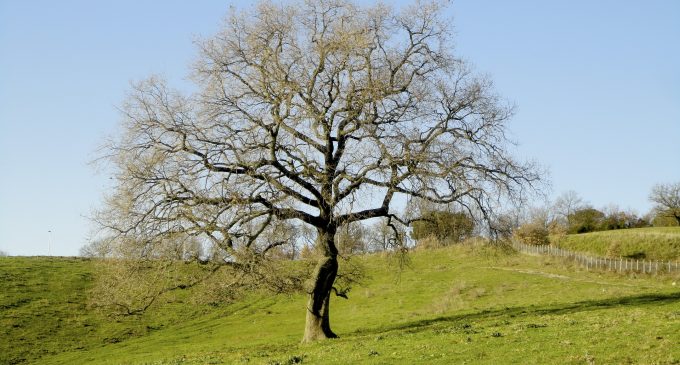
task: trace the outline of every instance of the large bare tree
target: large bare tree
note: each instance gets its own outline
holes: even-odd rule
[[[383,4],[363,8],[345,0],[313,0],[285,5],[264,2],[248,11],[231,14],[220,34],[199,43],[200,55],[193,74],[197,91],[187,96],[170,89],[156,76],[137,84],[124,105],[123,135],[112,143],[108,154],[116,167],[116,188],[106,203],[99,221],[116,237],[131,236],[152,242],[179,233],[203,237],[225,253],[224,260],[235,264],[240,257],[261,257],[281,242],[274,233],[283,222],[308,225],[316,230],[316,248],[322,254],[310,281],[304,341],[335,337],[329,322],[329,306],[338,270],[337,232],[341,226],[381,216],[395,224],[400,219],[391,208],[396,196],[403,195],[443,204],[454,203],[489,220],[500,201],[522,195],[539,177],[532,165],[512,159],[505,128],[512,110],[496,96],[488,79],[475,76],[462,60],[453,55],[449,24],[439,3],[419,2],[399,12]]]

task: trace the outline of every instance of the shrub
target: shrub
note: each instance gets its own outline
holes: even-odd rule
[[[605,216],[603,212],[593,208],[586,208],[578,210],[569,216],[569,222],[568,233],[584,233],[596,231],[601,229]]]
[[[535,245],[546,245],[550,243],[549,238],[550,233],[548,229],[544,226],[540,224],[534,223],[529,223],[521,226],[514,231],[514,238],[526,244]]]
[[[442,243],[458,243],[472,236],[475,226],[474,220],[469,215],[462,212],[430,211],[422,216],[420,219],[412,224],[413,229],[412,238],[419,240],[432,236]]]

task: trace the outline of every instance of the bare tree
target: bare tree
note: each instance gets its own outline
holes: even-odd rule
[[[674,218],[680,226],[680,182],[673,184],[658,184],[653,187],[649,197],[650,201],[656,204],[655,210],[662,215],[665,216]]]
[[[224,261],[237,265],[240,252],[249,252],[248,257],[265,257],[268,251],[284,242],[264,239],[284,220],[314,227],[319,260],[310,280],[304,341],[334,337],[329,318],[330,297],[338,271],[338,247],[335,235],[343,225],[383,216],[390,224],[405,223],[390,208],[399,193],[440,204],[454,204],[476,210],[483,219],[490,219],[503,199],[519,198],[540,179],[533,165],[513,160],[504,128],[513,111],[494,94],[490,80],[474,76],[462,60],[453,56],[448,23],[439,3],[417,3],[398,12],[383,4],[362,8],[346,0],[310,1],[285,5],[262,2],[251,12],[232,14],[221,33],[200,43],[200,56],[194,75],[198,91],[188,97],[170,89],[156,76],[137,84],[124,107],[124,134],[109,146],[109,159],[117,167],[117,188],[98,217],[104,228],[116,237],[141,236],[150,240],[179,232],[207,239],[224,254]]]
[[[571,227],[571,217],[576,211],[584,208],[587,206],[577,192],[570,190],[561,194],[555,201],[553,205],[554,214],[564,223],[566,227]]]
[[[388,219],[382,218],[372,224],[367,228],[368,252],[382,252],[394,249],[400,249],[404,248],[403,239],[407,237],[406,227],[399,225],[389,224]]]
[[[335,243],[338,248],[340,254],[348,256],[354,254],[366,253],[368,250],[367,236],[368,236],[367,228],[360,222],[356,222],[351,224],[347,224],[339,228],[337,232],[336,231]]]

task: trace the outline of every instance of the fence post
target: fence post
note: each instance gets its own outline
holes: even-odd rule
[[[596,269],[621,272],[633,271],[651,274],[658,273],[667,269],[669,273],[680,270],[680,261],[649,260],[628,258],[624,260],[623,256],[619,256],[619,259],[607,257],[592,257],[580,252],[572,252],[553,245],[537,246],[539,245],[528,245],[520,242],[516,242],[512,244],[518,251],[532,254],[543,255],[560,256],[574,261],[581,266],[585,266],[588,272],[591,268]]]

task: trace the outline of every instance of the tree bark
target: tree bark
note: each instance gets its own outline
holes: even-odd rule
[[[337,251],[334,242],[334,232],[325,232],[319,231],[318,243],[323,250],[324,255],[319,261],[312,277],[313,282],[313,286],[308,298],[305,330],[302,342],[307,343],[322,339],[333,338],[337,338],[337,336],[330,328],[329,312],[330,296],[338,270]]]

